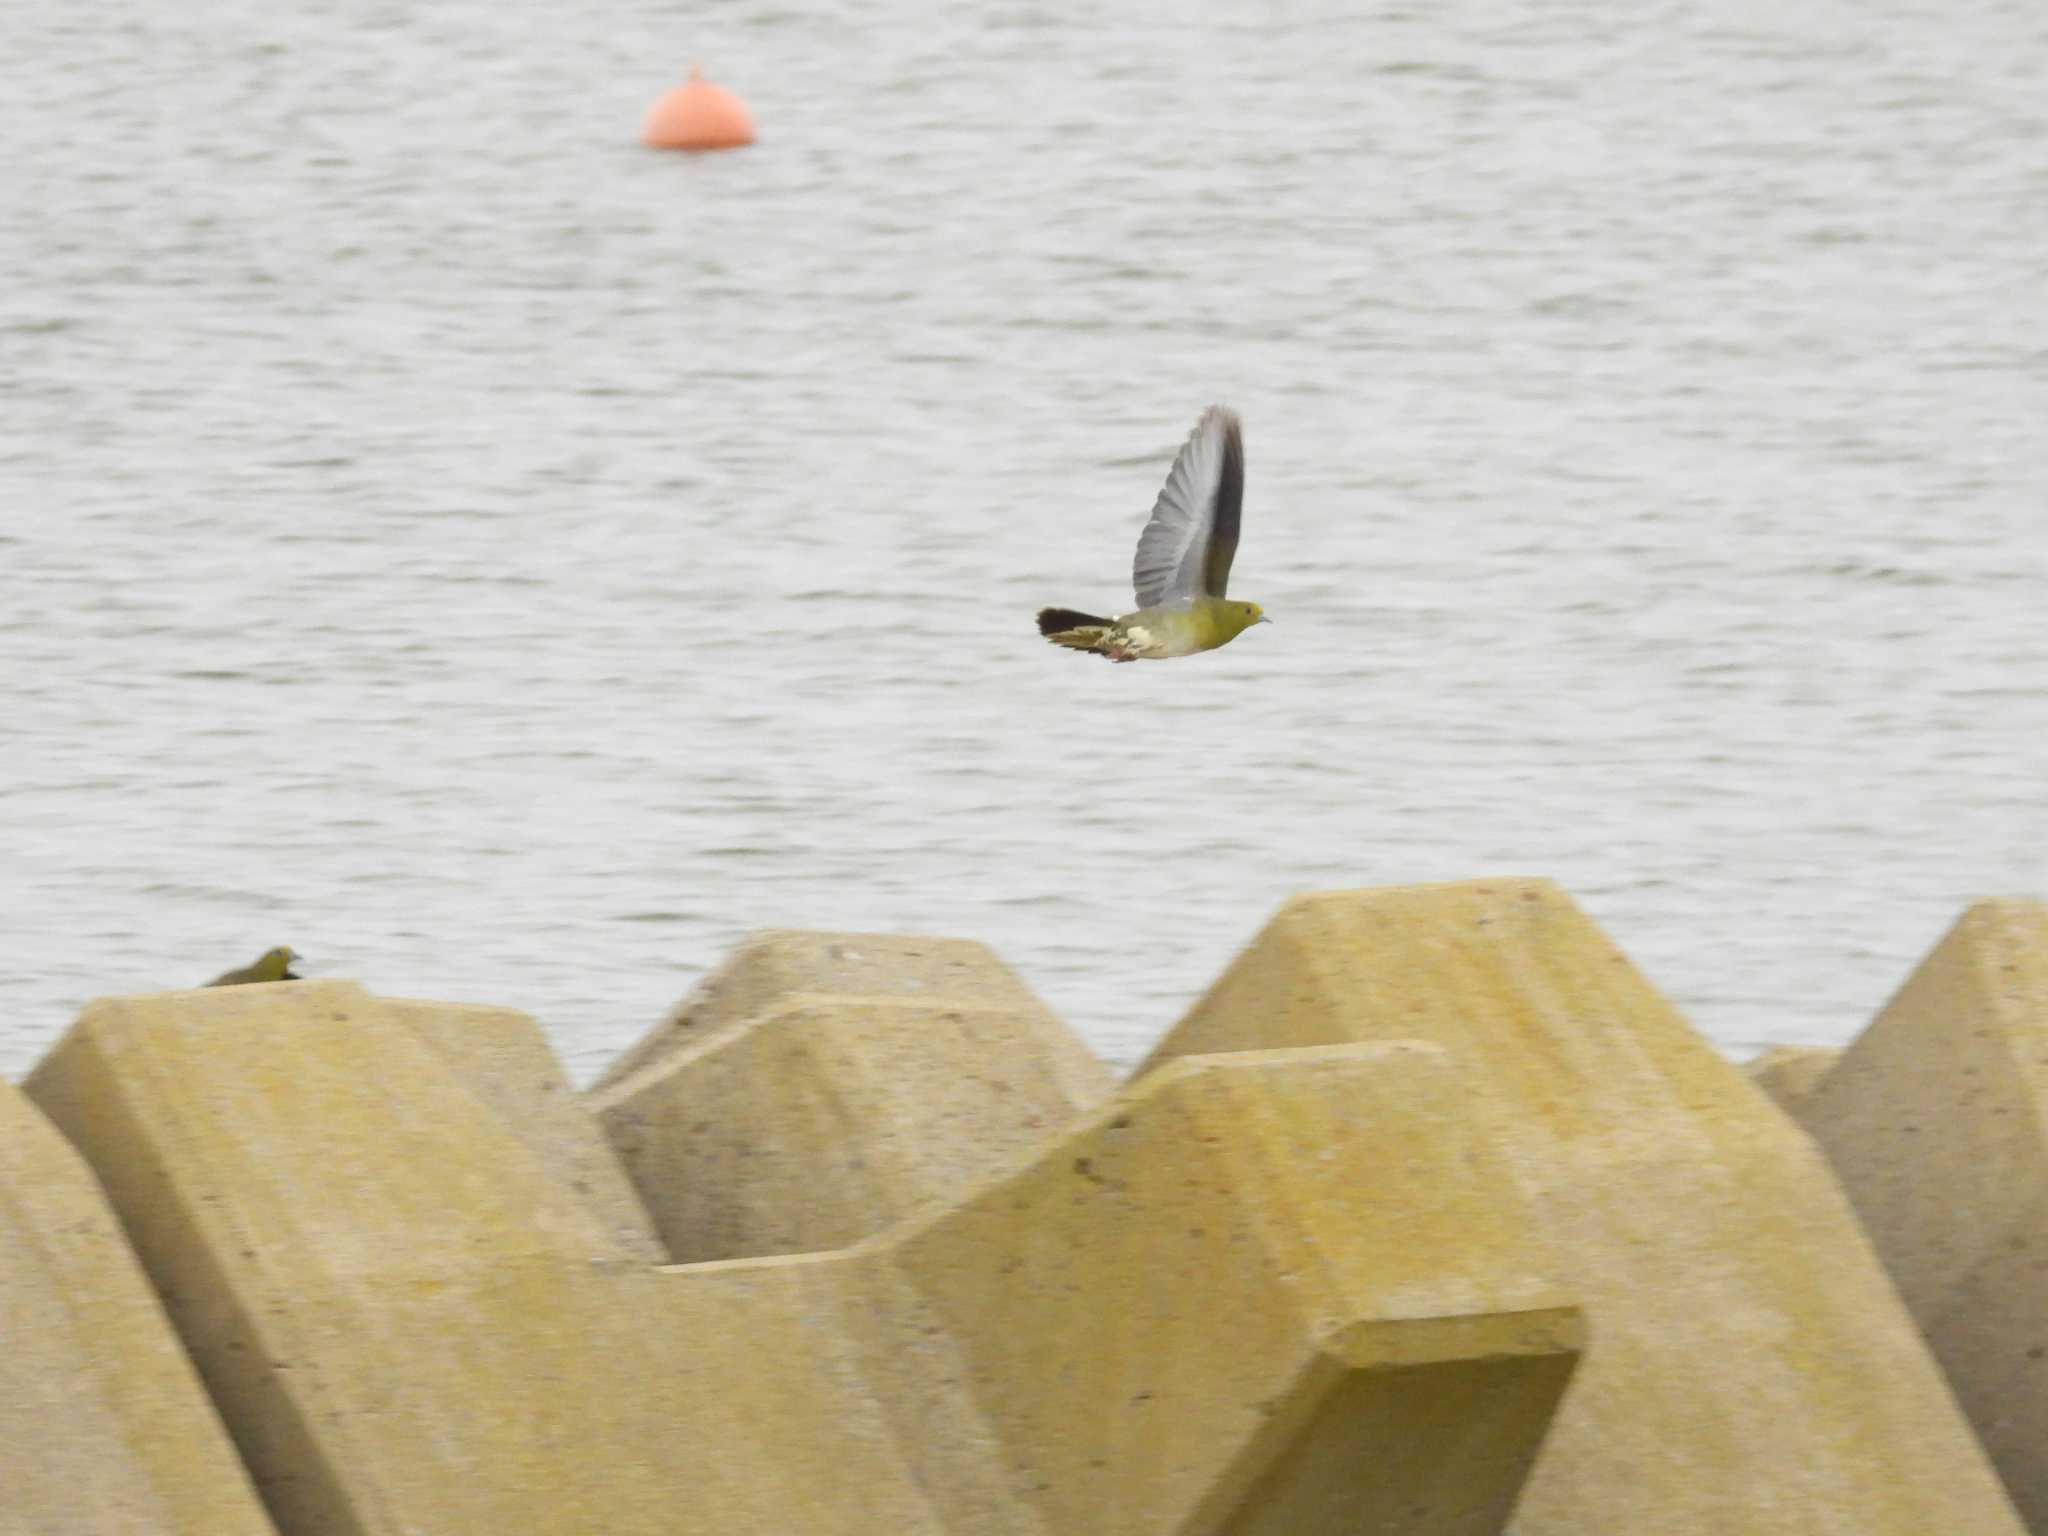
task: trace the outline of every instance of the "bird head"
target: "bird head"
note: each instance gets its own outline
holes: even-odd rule
[[[289,968],[301,958],[290,946],[279,946],[266,952],[257,962],[255,968],[267,980],[301,979]]]
[[[1266,618],[1259,604],[1234,600],[1217,600],[1209,607],[1210,623],[1214,635],[1213,644],[1222,645],[1254,625],[1271,621]]]

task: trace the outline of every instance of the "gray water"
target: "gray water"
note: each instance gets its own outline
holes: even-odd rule
[[[381,992],[502,1003],[535,1012],[581,1078],[635,1037],[753,927],[931,931],[986,940],[1108,1057],[1140,1055],[1291,892],[1517,873],[1555,876],[1728,1051],[1853,1034],[1972,896],[2048,891],[2048,7],[1996,3],[1284,5],[1253,8],[796,6],[509,8],[462,0],[302,9],[215,0],[197,7],[15,15],[0,67],[8,150],[0,257],[0,1071],[25,1071],[91,996],[193,983],[278,941]],[[1037,605],[1126,606],[1130,552],[1174,448],[1211,399],[1244,414],[1250,478],[1234,587],[1277,619],[1208,657],[1117,668],[1039,642]],[[694,58],[752,104],[762,142],[713,158],[641,150],[639,118]]]

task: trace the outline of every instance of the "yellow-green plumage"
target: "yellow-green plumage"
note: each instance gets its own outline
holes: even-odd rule
[[[1123,662],[1185,656],[1220,647],[1265,618],[1259,604],[1227,599],[1224,592],[1238,540],[1244,475],[1241,427],[1235,413],[1214,405],[1205,412],[1177,456],[1140,539],[1133,567],[1133,584],[1140,607],[1110,619],[1063,608],[1045,608],[1037,615],[1040,634],[1056,644]]]
[[[1184,607],[1150,607],[1111,619],[1100,619],[1052,608],[1040,612],[1041,633],[1055,644],[1103,655],[1117,661],[1179,657],[1218,648],[1264,618],[1260,606],[1252,603],[1203,596]]]
[[[221,986],[275,982],[300,979],[290,968],[299,958],[289,946],[280,946],[267,951],[250,965],[224,972],[206,985]]]

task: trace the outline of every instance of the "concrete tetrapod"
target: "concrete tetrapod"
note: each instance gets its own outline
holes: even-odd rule
[[[879,1231],[930,1201],[949,1199],[1109,1096],[1112,1074],[1042,1008],[883,996],[832,996],[798,993],[780,998],[742,1022],[664,1055],[589,1099],[677,1261],[690,1262],[838,1248]]]
[[[606,1089],[676,1051],[696,1047],[758,1015],[789,995],[800,993],[855,997],[890,997],[1009,1009],[1037,1018],[1052,1034],[1065,1034],[1065,1026],[985,944],[941,937],[768,929],[752,934],[655,1027],[605,1069],[591,1085],[593,1091]]]
[[[1473,1117],[1492,1129],[1591,1321],[1595,1343],[1515,1513],[1516,1536],[1727,1533],[1731,1536],[2015,1536],[2020,1523],[1815,1147],[1670,1007],[1555,885],[1530,879],[1303,896],[1289,902],[1153,1055],[1152,1071],[1187,1053],[1401,1037],[1434,1040],[1474,1069]]]
[[[2048,1530],[2048,1298],[2041,1281],[2048,1264],[2048,904],[1988,900],[1972,905],[1794,1113],[1824,1151],[2023,1513],[2036,1531]]]
[[[1505,1169],[1462,1111],[1470,1084],[1434,1047],[1402,1043],[1190,1059],[1125,1093],[1023,1169],[871,1245],[908,1283],[915,1304],[894,1309],[894,1349],[871,1367],[903,1376],[886,1398],[917,1410],[902,1422],[906,1444],[920,1444],[942,1429],[946,1399],[908,1375],[908,1351],[920,1337],[948,1340],[947,1374],[966,1386],[1045,1532],[1306,1533],[1500,1531],[1582,1344],[1581,1318],[1548,1278],[1553,1258],[1533,1236]]]
[[[0,1536],[44,1536],[72,1532],[104,1536],[271,1536],[272,1527],[215,1411],[85,1162],[17,1090],[0,1081]]]
[[[686,1266],[651,1266],[577,1190],[566,1160],[521,1136],[510,1100],[474,1090],[450,1031],[424,1031],[349,983],[311,982],[96,1002],[31,1077],[28,1090],[92,1160],[280,1524],[296,1536],[716,1531],[1047,1536],[1117,1533],[1497,1532],[1576,1358],[1578,1316],[1550,1282],[1520,1197],[1463,1110],[1467,1080],[1434,1049],[1396,1044],[1182,1063],[1041,1142],[1004,1173],[849,1250]]]

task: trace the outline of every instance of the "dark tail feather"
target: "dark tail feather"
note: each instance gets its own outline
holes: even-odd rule
[[[1084,614],[1074,610],[1062,608],[1046,608],[1039,611],[1037,618],[1040,635],[1047,636],[1081,627],[1108,628],[1113,623],[1111,619]]]

